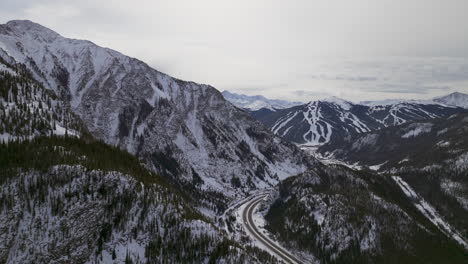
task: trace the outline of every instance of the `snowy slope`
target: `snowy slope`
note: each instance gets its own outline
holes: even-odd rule
[[[252,96],[241,94],[232,93],[226,90],[222,92],[225,99],[229,101],[238,107],[251,110],[258,110],[264,108],[272,110],[277,109],[282,109],[302,104],[303,103],[297,102],[292,102],[283,100],[273,99],[268,99],[260,95]]]
[[[0,26],[0,57],[22,63],[31,71],[34,78],[53,91],[82,119],[84,124],[92,135],[112,145],[116,145],[138,155],[150,167],[157,171],[171,176],[178,181],[201,188],[225,192],[226,195],[233,195],[235,189],[247,189],[274,185],[281,179],[304,171],[313,161],[306,157],[294,146],[271,134],[262,124],[255,120],[247,113],[235,107],[224,99],[220,92],[210,86],[178,80],[151,68],[145,63],[112,50],[100,47],[88,41],[64,38],[51,30],[30,21],[12,21]]]
[[[414,101],[391,103],[385,105],[377,104],[362,105],[349,102],[339,98],[333,97],[327,99],[316,101],[286,109],[271,111],[263,109],[251,112],[254,117],[261,121],[266,125],[276,134],[286,139],[299,144],[316,145],[321,145],[335,139],[344,137],[351,134],[359,134],[377,130],[386,127],[398,125],[411,121],[431,118],[446,117],[456,113],[463,112],[465,109],[443,105],[436,103]]]

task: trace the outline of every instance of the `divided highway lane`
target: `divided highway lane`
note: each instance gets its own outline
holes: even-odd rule
[[[266,194],[262,194],[254,197],[246,202],[246,207],[242,213],[242,217],[244,224],[252,236],[263,245],[274,253],[279,257],[286,263],[295,264],[299,264],[303,262],[281,247],[279,246],[269,238],[261,233],[257,228],[253,220],[253,215],[257,206],[258,206],[267,195]]]

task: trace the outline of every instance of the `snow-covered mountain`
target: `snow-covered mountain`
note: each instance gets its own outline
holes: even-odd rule
[[[261,95],[251,96],[240,94],[232,93],[226,90],[222,92],[225,99],[229,101],[238,107],[241,108],[247,109],[252,111],[257,110],[264,108],[269,109],[273,111],[276,109],[282,109],[302,104],[303,103],[297,102],[292,102],[283,100],[273,99],[268,99]]]
[[[426,103],[414,101],[400,102],[385,104],[373,104],[367,105],[355,104],[339,98],[333,97],[324,100],[314,101],[301,105],[285,109],[274,111],[263,109],[251,112],[254,117],[261,121],[272,130],[275,134],[298,144],[319,145],[329,142],[337,138],[341,138],[351,134],[370,132],[385,127],[398,125],[409,121],[449,116],[453,114],[466,111],[462,108],[447,106],[437,103]]]
[[[466,108],[468,109],[468,94],[458,93],[460,92],[455,92],[445,96],[439,97],[432,99],[436,102],[451,106],[455,106],[459,107]]]
[[[89,41],[66,38],[51,30],[30,21],[12,21],[0,26],[0,56],[3,60],[23,64],[32,73],[32,77],[57,94],[71,110],[81,118],[87,130],[94,136],[109,144],[119,146],[138,156],[152,169],[171,176],[179,182],[197,186],[201,189],[220,191],[229,196],[233,195],[236,189],[246,189],[277,184],[280,179],[302,172],[314,161],[304,155],[293,145],[274,135],[246,112],[226,101],[220,92],[210,86],[179,80],[153,69],[143,62],[107,48],[100,47]]]

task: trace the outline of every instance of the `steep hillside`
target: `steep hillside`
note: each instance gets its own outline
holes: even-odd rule
[[[241,245],[231,240],[221,231],[192,208],[187,199],[164,178],[145,169],[134,156],[100,142],[86,142],[76,138],[62,137],[41,137],[28,141],[0,144],[0,263],[192,263],[273,263],[271,257],[257,249]]]
[[[413,205],[413,200],[406,196],[396,183],[389,177],[354,171],[342,166],[334,166],[317,169],[283,181],[279,186],[276,197],[271,201],[266,213],[267,229],[273,233],[288,247],[305,252],[320,260],[320,263],[463,263],[467,257],[467,251],[454,240],[441,231]]]
[[[321,145],[328,142],[332,142],[339,139],[352,134],[359,134],[377,130],[386,127],[402,124],[409,121],[441,117],[447,117],[453,114],[466,111],[465,109],[437,104],[438,103],[426,104],[411,102],[404,102],[386,105],[373,105],[371,106],[356,104],[337,98],[333,97],[331,98],[285,109],[274,111],[263,109],[251,112],[253,116],[262,122],[267,126],[277,135],[292,142],[299,144],[316,145]]]
[[[0,26],[0,56],[7,61],[14,61],[26,65],[35,79],[54,92],[82,119],[85,127],[92,135],[103,140],[107,143],[125,149],[143,159],[149,167],[185,185],[196,185],[198,189],[219,192],[229,197],[234,195],[237,190],[248,190],[258,187],[274,185],[281,179],[302,172],[314,162],[292,145],[273,135],[259,122],[224,99],[220,92],[210,86],[178,80],[151,68],[145,63],[112,50],[100,47],[88,41],[64,38],[51,30],[29,21],[12,21]]]

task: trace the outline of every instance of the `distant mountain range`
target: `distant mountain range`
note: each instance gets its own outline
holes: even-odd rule
[[[269,109],[273,111],[276,109],[282,109],[302,104],[301,102],[292,102],[284,100],[272,99],[265,98],[265,97],[260,95],[250,96],[242,94],[231,93],[231,92],[225,90],[222,93],[225,99],[229,101],[238,107],[254,111],[254,110],[258,110],[264,108]]]
[[[290,108],[291,107],[304,104],[303,102],[292,102],[287,100],[269,99],[261,95],[256,95],[252,96],[234,93],[225,90],[222,93],[225,99],[229,101],[238,107],[253,111],[259,110],[265,108],[270,110]],[[457,92],[455,92],[450,94],[433,98],[428,100],[406,99],[389,99],[373,101],[361,101],[358,103],[347,102],[351,104],[357,104],[369,106],[375,106],[382,105],[380,106],[393,105],[403,103],[426,104],[443,104],[449,106],[455,106],[464,108],[468,108],[468,94]],[[346,100],[334,96],[325,99],[321,99],[321,101],[339,101],[346,102]]]
[[[292,142],[299,144],[320,145],[351,134],[370,132],[381,128],[403,124],[409,121],[445,117],[455,114],[468,111],[465,107],[468,105],[468,94],[454,93],[449,95],[431,100],[390,100],[378,102],[365,102],[357,104],[335,97],[311,102],[283,109],[276,109],[264,108],[250,112],[256,118],[262,122],[276,134]]]

